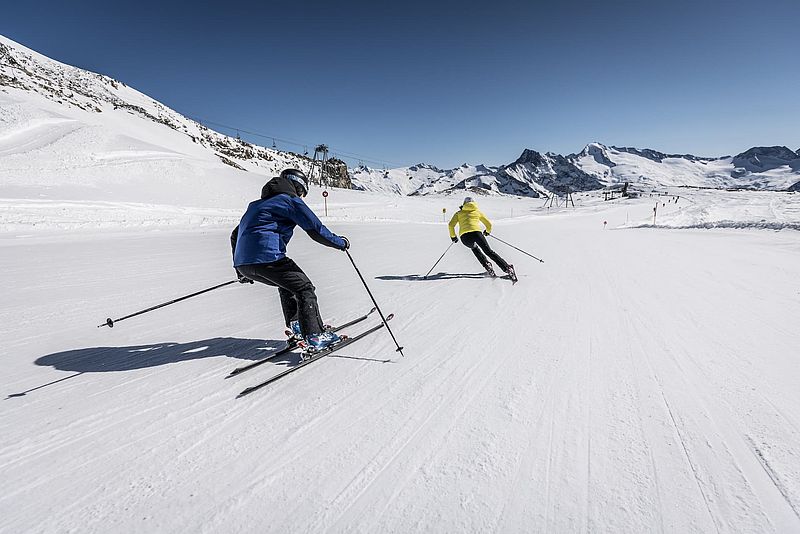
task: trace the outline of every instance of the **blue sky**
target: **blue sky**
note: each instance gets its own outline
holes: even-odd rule
[[[3,8],[0,26],[2,34],[59,61],[113,76],[186,115],[276,137],[278,147],[302,152],[302,146],[287,144],[282,139],[308,144],[327,143],[335,152],[361,155],[371,166],[431,163],[445,168],[468,163],[504,164],[515,160],[524,148],[568,154],[593,141],[708,156],[734,154],[755,145],[786,145],[796,151],[800,146],[800,1],[638,1],[484,2],[471,8],[467,2],[230,2],[207,6],[192,2],[153,2],[145,0],[121,4],[105,1],[61,2],[13,2]],[[271,140],[242,134],[260,144],[272,145]]]

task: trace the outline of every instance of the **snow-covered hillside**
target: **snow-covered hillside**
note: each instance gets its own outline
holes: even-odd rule
[[[515,162],[498,167],[464,164],[454,169],[442,170],[429,165],[421,164],[410,167],[380,171],[361,166],[352,173],[353,187],[371,191],[397,192],[402,194],[421,195],[462,192],[466,190],[488,195],[501,194],[528,197],[548,196],[552,191],[580,191],[598,189],[604,187],[599,180],[585,173],[565,157],[554,154],[541,154],[527,148]]]
[[[308,157],[262,147],[215,132],[114,79],[56,62],[0,35],[0,197],[71,200],[89,198],[115,202],[137,190],[142,179],[155,171],[154,161],[170,162],[170,171],[163,176],[164,186],[148,202],[202,207],[192,192],[214,187],[220,206],[240,199],[238,182],[254,178],[234,169],[268,177],[288,166],[309,169]],[[351,171],[353,188],[404,195],[424,195],[470,190],[481,193],[536,197],[554,192],[594,190],[626,182],[641,188],[676,186],[773,190],[800,189],[800,155],[784,147],[756,147],[734,157],[714,158],[665,154],[649,149],[616,148],[592,142],[581,153],[564,156],[525,149],[516,161],[497,167],[467,164],[446,170],[423,164],[398,169],[378,170],[362,166]],[[106,164],[125,168],[125,172],[115,174],[111,185],[102,170]],[[40,165],[32,172],[19,163],[34,154]],[[57,192],[44,185],[55,182],[63,185]]]
[[[309,160],[297,155],[256,146],[215,132],[187,118],[119,81],[53,61],[0,35],[0,197],[30,199],[133,201],[161,204],[205,207],[209,205],[228,207],[240,204],[245,183],[252,187],[289,165],[308,169]],[[157,188],[143,188],[156,174],[161,185]]]
[[[670,155],[651,150],[610,147],[597,143],[591,143],[580,153],[572,157],[577,165],[587,172],[596,176],[607,185],[626,182],[642,187],[680,186],[725,189],[786,190],[800,181],[800,155],[784,147],[756,147],[734,157],[704,158],[688,155]]]
[[[590,143],[580,153],[564,156],[525,149],[517,160],[507,165],[492,167],[465,164],[455,169],[443,170],[423,164],[405,168],[379,170],[361,167],[352,173],[354,187],[365,190],[420,195],[469,190],[486,194],[506,194],[531,197],[558,193],[595,190],[628,182],[633,189],[646,190],[662,187],[681,187],[785,191],[800,189],[800,155],[785,147],[755,147],[739,155],[714,158],[667,154],[648,149],[610,147],[599,143]]]
[[[506,194],[534,197],[568,191],[589,191],[628,182],[633,189],[646,190],[662,187],[681,187],[785,191],[800,189],[800,150],[796,153],[785,147],[754,147],[739,155],[716,158],[706,158],[689,155],[666,154],[650,149],[609,147],[599,143],[590,143],[579,153],[565,156],[526,149],[515,162],[498,167],[476,166],[465,164],[456,169],[442,170],[423,164],[410,167],[382,171],[361,167],[353,172],[353,183],[358,188],[374,191],[388,191],[403,194],[427,194],[468,189],[484,194]]]

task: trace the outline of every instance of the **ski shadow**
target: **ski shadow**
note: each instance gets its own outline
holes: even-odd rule
[[[245,360],[257,360],[267,356],[270,352],[284,347],[286,341],[254,339],[228,338],[211,339],[181,343],[172,342],[119,347],[97,347],[77,349],[54,353],[40,357],[33,362],[39,366],[51,366],[59,370],[83,373],[88,372],[104,372],[125,371],[158,366],[209,357],[224,356]]]
[[[429,281],[455,279],[480,279],[487,278],[486,273],[450,273],[440,272],[426,276],[420,275],[387,275],[374,277],[377,279],[395,281]]]

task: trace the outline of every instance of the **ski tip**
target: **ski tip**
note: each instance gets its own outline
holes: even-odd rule
[[[377,310],[377,307],[373,307],[368,313],[367,315],[371,314]]]
[[[387,321],[393,318],[394,317],[394,313],[392,313],[386,317],[386,321]]]
[[[243,397],[252,392],[252,388],[248,388],[244,390],[237,395],[236,399]]]

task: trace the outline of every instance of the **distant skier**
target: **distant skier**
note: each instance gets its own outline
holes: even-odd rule
[[[449,223],[449,232],[451,239],[454,243],[459,241],[454,228],[458,225],[461,241],[466,247],[470,248],[480,263],[491,276],[495,276],[493,266],[486,256],[488,255],[502,270],[508,274],[512,280],[516,282],[516,276],[513,265],[509,264],[494,251],[490,247],[485,237],[491,233],[492,225],[488,218],[479,210],[474,198],[467,196],[459,210],[455,213]],[[486,229],[481,232],[481,222]]]
[[[323,245],[342,250],[349,249],[349,241],[345,238],[334,234],[323,225],[302,199],[308,192],[308,179],[302,171],[290,167],[268,182],[262,189],[261,198],[250,203],[240,222],[230,235],[235,268],[241,284],[255,281],[277,287],[286,324],[292,333],[288,343],[305,342],[311,350],[321,350],[340,340],[339,336],[332,332],[326,332],[319,312],[315,288],[311,281],[295,262],[286,256],[286,248],[292,236],[295,226],[300,226],[314,240]]]

